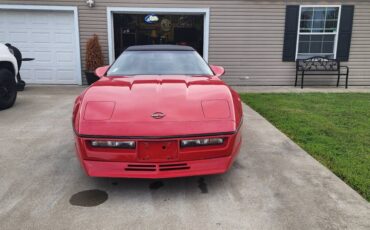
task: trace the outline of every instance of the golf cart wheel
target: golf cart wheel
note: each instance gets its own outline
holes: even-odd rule
[[[0,110],[6,109],[12,107],[15,102],[17,95],[17,89],[16,84],[15,77],[13,73],[7,69],[0,69]]]

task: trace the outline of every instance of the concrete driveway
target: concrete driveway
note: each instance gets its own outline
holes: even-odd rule
[[[244,144],[237,160],[231,170],[226,174],[222,175],[163,180],[107,179],[90,178],[84,175],[75,156],[71,120],[71,112],[74,99],[84,88],[76,87],[45,87],[29,86],[26,91],[20,93],[15,107],[0,113],[0,229],[7,229],[370,229],[370,207],[369,203],[260,116],[249,108],[245,108]]]

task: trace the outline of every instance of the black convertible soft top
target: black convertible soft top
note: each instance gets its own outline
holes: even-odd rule
[[[189,46],[177,45],[139,45],[137,46],[132,46],[128,47],[125,51],[194,51],[194,49],[193,48]]]

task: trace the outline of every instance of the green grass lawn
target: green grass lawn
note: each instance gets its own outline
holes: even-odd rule
[[[370,202],[370,93],[302,93],[256,94],[252,93],[250,94],[241,94],[242,100],[254,109],[277,127],[316,159],[332,171],[358,192],[366,199]]]

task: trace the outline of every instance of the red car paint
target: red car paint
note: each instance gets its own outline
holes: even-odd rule
[[[75,133],[76,152],[82,166],[89,176],[100,177],[157,178],[165,178],[224,173],[228,170],[240,149],[241,142],[242,108],[240,99],[237,93],[226,85],[220,80],[219,75],[223,73],[223,69],[218,67],[211,67],[216,76],[163,76],[105,77],[101,72],[105,73],[106,67],[97,69],[97,74],[101,76],[100,80],[84,91],[76,100],[73,112],[73,125]],[[90,140],[109,140],[116,141],[133,140],[137,143],[135,149],[124,149],[93,147]],[[222,145],[191,147],[180,147],[180,140],[205,138],[219,137],[226,138]],[[163,117],[158,120],[151,115],[157,112],[164,113]]]

